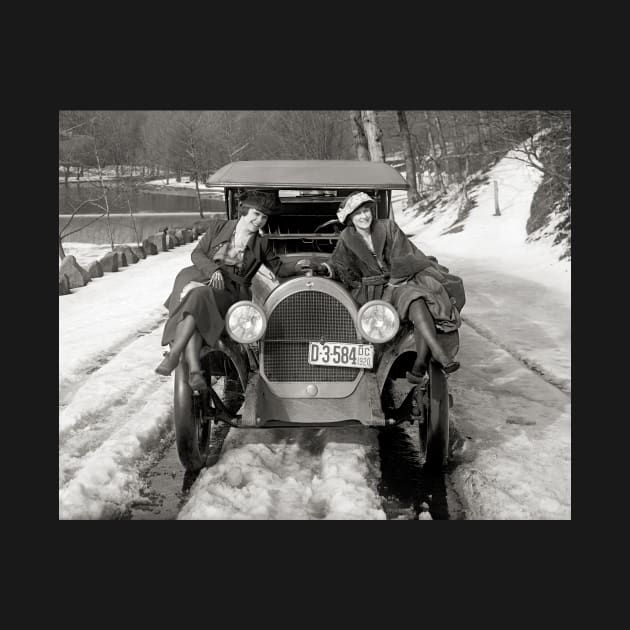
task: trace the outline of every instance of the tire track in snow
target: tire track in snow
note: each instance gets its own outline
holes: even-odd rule
[[[141,406],[127,416],[122,424],[107,438],[81,459],[73,477],[59,489],[59,519],[108,519],[121,517],[132,503],[140,498],[142,483],[140,469],[149,452],[159,447],[160,440],[172,424],[172,384],[164,381]]]
[[[467,317],[461,316],[462,321],[477,333],[488,341],[504,350],[516,360],[530,370],[535,373],[548,383],[556,388],[566,395],[571,396],[571,385],[569,380],[560,378],[549,372],[540,364],[502,340],[489,329],[483,325]]]
[[[168,408],[172,412],[172,379],[159,376],[152,371],[159,356],[161,330],[156,330],[152,333],[139,337],[105,365],[87,377],[75,393],[70,402],[60,414],[59,423],[59,488],[67,485],[76,476],[90,456],[117,432],[123,429],[154,398],[162,398],[164,388],[168,394],[167,398]]]
[[[84,365],[82,366],[83,372],[81,376],[73,375],[60,382],[59,389],[59,404],[60,412],[69,404],[76,393],[89,378],[93,374],[103,368],[114,359],[131,344],[136,340],[146,335],[154,334],[159,328],[160,332],[163,324],[167,318],[167,313],[163,313],[155,322],[151,322],[151,326],[145,326],[143,330],[137,330],[133,331],[126,337],[120,340],[114,345],[109,347],[98,354],[87,357]],[[156,365],[161,354],[156,354]]]

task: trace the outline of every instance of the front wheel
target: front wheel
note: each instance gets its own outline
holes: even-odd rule
[[[447,463],[449,434],[449,398],[447,378],[444,371],[432,360],[429,366],[429,380],[425,389],[417,388],[418,405],[422,410],[423,421],[420,425],[420,443],[424,446],[425,456],[425,467],[429,470],[439,470]]]
[[[208,416],[203,413],[204,406],[202,398],[208,394],[194,395],[188,383],[188,366],[183,362],[178,365],[175,371],[174,384],[174,418],[176,441],[179,459],[187,471],[197,471],[204,467],[208,455],[211,426]]]

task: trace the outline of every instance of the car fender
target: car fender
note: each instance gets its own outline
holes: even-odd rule
[[[379,394],[381,394],[387,377],[397,358],[404,353],[409,351],[416,352],[415,340],[413,328],[402,330],[402,334],[382,353],[376,371],[376,378]]]
[[[229,337],[225,336],[216,341],[215,349],[219,350],[228,356],[232,360],[237,370],[244,391],[246,389],[249,376],[249,363],[246,351],[243,346]]]

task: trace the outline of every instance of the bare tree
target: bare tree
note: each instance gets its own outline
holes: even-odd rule
[[[178,163],[190,173],[195,183],[199,216],[204,219],[199,183],[202,178],[205,182],[205,175],[208,171],[209,154],[210,150],[209,143],[209,135],[211,131],[209,112],[190,111],[177,112],[175,119],[175,127],[171,152]]]
[[[88,205],[92,205],[102,210],[103,207],[100,202],[104,200],[103,195],[95,198],[84,200],[76,206],[70,204],[72,211],[71,216],[65,224],[59,231],[58,237],[59,257],[62,261],[66,255],[63,246],[63,240],[68,237],[80,231],[86,227],[106,216],[104,212],[84,225],[73,230],[70,229],[72,221],[82,208]]]
[[[423,111],[424,118],[425,118],[429,149],[429,156],[433,163],[440,189],[442,193],[446,192],[446,188],[442,177],[441,166],[437,156],[436,146],[431,129],[431,124],[429,118],[429,112]]]
[[[420,198],[417,190],[416,181],[416,174],[415,161],[413,155],[409,130],[406,115],[404,111],[397,111],[398,124],[402,143],[402,149],[405,157],[406,179],[410,187],[407,192],[408,205],[411,206],[418,202]]]
[[[91,121],[91,125],[94,151],[98,172],[99,183],[103,198],[104,206],[100,206],[97,202],[93,204],[95,205],[103,210],[106,218],[108,231],[110,239],[111,250],[113,251],[115,246],[113,236],[113,232],[111,224],[110,208],[107,191],[103,181],[103,175],[97,139],[97,128],[95,122],[97,118],[96,115]]]
[[[368,146],[370,151],[370,159],[373,161],[385,162],[385,153],[382,141],[382,132],[378,125],[376,112],[373,110],[362,110],[362,119],[366,137],[368,142]]]
[[[359,160],[370,161],[370,152],[364,130],[361,111],[357,110],[353,110],[349,112],[352,132],[356,154]]]

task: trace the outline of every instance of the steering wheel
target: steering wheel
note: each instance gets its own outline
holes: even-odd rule
[[[319,225],[315,228],[314,233],[317,233],[321,231],[330,226],[332,226],[335,234],[340,234],[341,230],[340,229],[341,224],[336,217]],[[316,248],[321,252],[320,245],[324,242],[317,240],[319,241],[315,241]],[[335,242],[331,239],[329,239],[328,244],[333,246]]]

